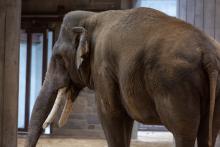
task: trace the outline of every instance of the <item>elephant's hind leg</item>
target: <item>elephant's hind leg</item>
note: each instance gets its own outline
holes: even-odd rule
[[[188,92],[187,94],[186,91],[184,95],[176,95],[172,94],[159,96],[155,99],[156,101],[156,105],[157,111],[160,117],[162,122],[167,128],[169,130],[173,133],[175,139],[176,147],[194,147],[195,141],[196,139],[199,126],[200,118],[200,112],[198,104],[195,102],[194,97],[196,96],[190,96]],[[178,90],[177,88],[174,90]],[[191,102],[189,103],[186,102]]]
[[[198,142],[198,147],[209,147],[208,144],[208,117],[203,117],[205,118],[201,119],[200,125],[197,138]],[[214,147],[216,140],[220,127],[220,122],[218,122],[214,120],[213,127],[214,128],[213,131],[213,147]]]

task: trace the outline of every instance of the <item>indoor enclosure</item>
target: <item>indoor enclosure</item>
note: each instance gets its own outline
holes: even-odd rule
[[[212,37],[220,43],[220,0],[49,0],[45,1],[39,0],[0,0],[0,147],[21,147],[25,146],[25,140],[27,137],[32,111],[36,100],[41,90],[48,69],[51,62],[54,45],[62,32],[62,24],[65,14],[71,11],[82,10],[100,13],[109,10],[124,10],[142,7],[152,8],[160,11],[168,15],[179,19],[186,22]],[[100,116],[97,112],[97,103],[96,96],[93,89],[86,87],[80,92],[76,101],[74,102],[72,111],[65,125],[60,128],[58,123],[66,101],[62,101],[53,122],[43,131],[38,143],[37,147],[71,147],[106,147],[112,145],[107,143]],[[172,134],[164,125],[145,124],[135,120],[131,135],[131,147],[175,147],[175,142]],[[215,147],[220,147],[220,140],[217,136],[217,141]],[[217,94],[219,90],[219,86],[217,83]],[[75,40],[82,40],[79,37]],[[83,32],[77,31],[78,34]],[[115,29],[110,27],[107,29]],[[171,88],[175,89],[175,85]],[[112,54],[109,54],[110,59]],[[171,114],[164,114],[168,116]],[[212,146],[202,146],[206,147]]]

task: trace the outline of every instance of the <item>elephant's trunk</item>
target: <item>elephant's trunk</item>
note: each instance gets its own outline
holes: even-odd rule
[[[67,73],[61,63],[61,61],[56,58],[52,56],[49,67],[47,71],[45,79],[43,85],[37,98],[33,108],[28,131],[28,136],[26,142],[25,147],[35,147],[40,135],[43,130],[42,125],[52,108],[57,95],[58,90],[69,85],[70,80]]]
[[[43,129],[42,126],[51,110],[55,103],[54,103],[57,98],[59,99],[59,94],[57,94],[59,90],[62,95],[67,96],[67,93],[69,93],[66,101],[67,101],[62,114],[59,122],[59,126],[60,126],[64,125],[67,120],[70,113],[71,112],[70,107],[75,100],[79,93],[80,89],[71,87],[70,89],[66,90],[66,88],[59,89],[59,88],[52,85],[55,85],[49,82],[50,81],[45,80],[45,81],[38,97],[37,98],[33,109],[32,112],[30,123],[29,125],[28,136],[25,147],[35,147],[39,138],[40,135]],[[49,116],[49,119],[52,117],[53,118],[57,111],[58,110],[54,110],[54,112],[51,117]],[[50,120],[48,121],[50,122],[53,120]],[[58,101],[62,101],[60,100],[59,100]],[[59,102],[58,103],[59,106]]]
[[[43,129],[42,130],[42,125],[51,109],[54,103],[57,93],[57,89],[52,88],[52,87],[48,80],[47,82],[45,79],[45,81],[38,97],[37,98],[33,108],[30,122],[29,127],[28,134],[28,138],[26,143],[26,147],[35,147],[41,133]]]

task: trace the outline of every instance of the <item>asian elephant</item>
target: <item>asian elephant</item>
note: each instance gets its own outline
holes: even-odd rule
[[[71,104],[76,98],[82,88],[87,87],[95,91],[98,112],[105,134],[107,141],[109,147],[130,147],[131,132],[134,120],[147,124],[163,124],[173,133],[177,147],[193,147],[197,138],[198,143],[198,147],[213,147],[220,127],[220,91],[218,75],[220,67],[220,45],[215,41],[191,25],[153,9],[147,8],[136,8],[128,10],[112,10],[98,13],[85,11],[76,11],[70,12],[64,17],[59,36],[53,48],[53,53],[47,73],[42,87],[34,106],[30,122],[28,136],[26,142],[26,147],[33,147],[35,146],[42,131],[42,125],[47,126],[56,114],[56,107],[59,107],[60,98],[57,96],[58,90],[64,88],[61,93],[67,96],[67,102],[63,112],[64,119],[68,118],[68,110],[71,109]],[[51,116],[45,121],[51,110]]]

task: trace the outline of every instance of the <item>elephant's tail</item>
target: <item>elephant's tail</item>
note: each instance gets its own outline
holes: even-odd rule
[[[209,114],[208,137],[208,146],[211,147],[212,147],[213,139],[213,124],[214,114],[216,98],[216,91],[218,76],[220,69],[220,64],[219,55],[216,48],[212,48],[212,49],[205,50],[203,56],[203,64],[207,73],[208,73],[209,82],[210,92],[209,90],[210,96]]]
[[[210,101],[209,116],[209,130],[208,143],[209,147],[212,147],[213,140],[212,137],[213,126],[214,112],[215,107],[216,95],[216,89],[218,76],[218,72],[219,71],[215,70],[210,73],[207,74],[209,74],[209,78],[210,92]]]

